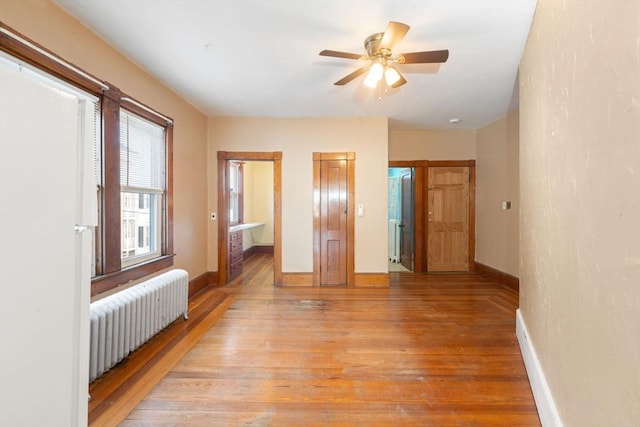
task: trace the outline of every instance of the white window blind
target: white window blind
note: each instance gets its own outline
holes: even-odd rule
[[[163,127],[134,115],[124,110],[120,110],[120,183],[124,188],[152,190],[162,193],[165,189],[165,131]]]

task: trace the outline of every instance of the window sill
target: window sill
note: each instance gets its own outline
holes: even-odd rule
[[[91,297],[112,289],[129,282],[169,267],[173,266],[173,260],[174,254],[170,255],[165,255],[143,263],[124,268],[119,271],[105,275],[93,278],[91,282]]]

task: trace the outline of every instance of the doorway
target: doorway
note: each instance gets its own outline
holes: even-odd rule
[[[238,206],[234,204],[238,202],[237,187],[237,167],[244,162],[273,162],[273,253],[274,285],[279,287],[282,283],[282,250],[281,246],[282,238],[281,223],[282,213],[281,202],[282,198],[281,191],[281,168],[282,152],[232,152],[218,151],[218,285],[224,285],[229,281],[232,274],[232,266],[231,251],[238,248],[238,244],[231,241],[234,236],[230,231],[231,217],[237,220]],[[234,205],[232,210],[232,201]]]
[[[434,271],[475,271],[475,160],[444,160],[440,161],[418,160],[393,160],[388,163],[390,176],[389,211],[389,272],[397,271],[402,259],[401,253],[392,251],[393,240],[402,248],[401,231],[394,235],[391,219],[395,218],[400,225],[403,221],[412,225],[413,272],[420,273]],[[392,212],[394,205],[399,212],[402,202],[402,182],[401,175],[405,176],[405,187],[408,188],[408,170],[411,170],[412,196],[412,218],[402,216],[397,212]],[[393,175],[399,177],[391,185],[392,169],[398,169]],[[391,192],[392,185],[397,188],[397,198]]]
[[[314,237],[313,272],[313,286],[353,286],[355,282],[354,253],[354,223],[355,153],[351,152],[344,153],[313,153],[313,200],[314,206],[313,225]]]
[[[388,169],[388,192],[388,233],[389,271],[413,271],[415,254],[414,245],[415,234],[414,236],[415,186],[415,169],[411,167],[393,167]]]

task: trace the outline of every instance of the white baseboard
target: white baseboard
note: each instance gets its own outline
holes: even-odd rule
[[[536,404],[539,417],[543,427],[562,427],[563,424],[560,418],[543,371],[534,348],[531,342],[528,338],[529,334],[519,309],[516,312],[516,333],[530,383]]]

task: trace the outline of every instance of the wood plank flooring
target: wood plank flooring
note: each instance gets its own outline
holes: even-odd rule
[[[102,377],[92,389],[91,425],[154,426],[295,426],[334,425],[517,426],[540,426],[537,413],[515,336],[515,310],[519,301],[515,291],[475,274],[425,275],[393,272],[391,289],[293,288],[273,288],[271,256],[258,253],[247,260],[243,274],[224,288],[211,289],[194,299],[189,321],[168,329],[169,338],[156,337],[145,348],[159,360],[128,361]]]

